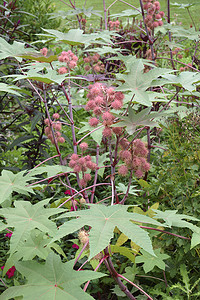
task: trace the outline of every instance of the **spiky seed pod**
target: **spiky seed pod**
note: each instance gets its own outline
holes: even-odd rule
[[[128,173],[128,167],[125,165],[121,165],[118,170],[118,173],[123,176],[126,176]]]
[[[79,156],[77,154],[73,153],[71,156],[71,160],[75,160],[75,161],[79,159]]]
[[[84,142],[79,145],[82,151],[86,151],[88,148],[88,144],[85,142]]]

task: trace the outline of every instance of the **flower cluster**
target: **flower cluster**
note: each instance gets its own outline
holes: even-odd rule
[[[114,127],[112,128],[111,126],[114,122],[115,117],[114,116],[111,112],[111,108],[112,109],[118,110],[122,108],[124,96],[122,92],[115,92],[114,88],[112,87],[107,87],[101,83],[96,82],[95,84],[89,86],[89,90],[90,90],[87,96],[89,100],[86,105],[85,109],[88,111],[92,110],[94,114],[97,117],[92,117],[89,121],[90,126],[95,127],[101,122],[105,127],[103,131],[103,136],[106,137],[111,137],[113,131],[116,135],[120,135],[122,132],[122,127]]]
[[[100,55],[96,53],[92,56],[88,56],[83,59],[86,64],[84,68],[86,71],[90,71],[91,69],[92,68],[96,73],[101,72],[103,72],[105,68],[104,64],[99,60],[100,56]]]
[[[144,21],[147,26],[149,30],[151,30],[159,26],[162,26],[163,24],[162,18],[164,17],[164,12],[162,11],[160,11],[160,5],[159,1],[151,0],[143,0],[144,5],[143,7],[145,8],[143,9],[147,11],[147,13]]]
[[[6,274],[8,277],[9,278],[13,277],[16,269],[15,266],[12,266],[6,273]],[[6,266],[2,266],[1,269],[3,270],[5,267]]]
[[[41,49],[40,48],[40,53],[44,56],[46,56],[48,51],[49,50],[45,47]]]
[[[66,67],[62,67],[58,69],[59,74],[63,74],[67,73],[69,69],[71,70],[75,68],[77,65],[78,58],[70,49],[69,51],[65,52],[67,51],[62,51],[61,55],[58,58],[59,61],[62,62],[66,63]]]
[[[109,21],[109,30],[114,30],[119,31],[120,21],[118,20],[114,21]]]
[[[129,144],[128,139],[124,138],[120,141],[120,145],[122,149],[119,153],[119,156],[124,163],[124,164],[119,167],[118,172],[120,175],[125,176],[127,175],[130,169],[134,170],[135,174],[136,177],[139,178],[143,177],[144,173],[148,171],[150,168],[150,164],[148,163],[146,159],[147,157],[148,151],[145,145],[140,139],[136,139],[128,150]]]
[[[74,172],[78,173],[82,172],[83,176],[83,177],[80,181],[80,185],[83,187],[87,186],[87,183],[91,180],[91,176],[90,173],[86,173],[88,169],[92,170],[96,170],[97,166],[92,160],[90,155],[82,156],[78,157],[80,156],[76,154],[72,154],[69,163],[69,167],[73,169],[74,171]]]
[[[64,143],[65,141],[66,140],[62,137],[61,136],[61,132],[60,132],[62,128],[62,123],[61,125],[60,121],[55,121],[61,116],[57,113],[54,113],[53,115],[54,121],[52,125],[52,126],[55,130],[55,138],[58,143]],[[50,140],[52,144],[54,144],[54,140],[50,125],[49,119],[47,117],[44,121],[44,123],[48,126],[45,129],[45,133]]]

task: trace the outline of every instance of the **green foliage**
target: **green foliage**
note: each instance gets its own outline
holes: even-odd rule
[[[126,289],[137,299],[144,299],[138,284],[150,295],[156,295],[154,299],[181,299],[185,297],[198,299],[200,291],[199,284],[200,231],[199,226],[199,164],[200,160],[199,143],[199,72],[198,47],[199,33],[192,28],[188,29],[168,23],[154,31],[149,30],[150,40],[146,34],[139,11],[130,9],[111,15],[100,23],[101,28],[95,30],[86,18],[100,15],[91,7],[76,8],[77,1],[69,2],[70,10],[59,16],[70,21],[62,32],[58,22],[53,16],[54,8],[50,0],[38,1],[33,0],[24,4],[24,9],[30,12],[22,17],[22,23],[30,19],[27,38],[21,43],[18,38],[13,42],[14,36],[19,34],[18,27],[13,31],[4,26],[1,33],[5,38],[1,38],[0,55],[0,102],[1,122],[0,149],[2,173],[0,177],[1,231],[0,237],[1,265],[6,267],[1,271],[0,299],[30,299],[34,297],[44,299],[87,299],[98,298],[100,293],[109,300],[112,292],[122,298]],[[95,97],[96,112],[92,113],[89,90],[97,97],[101,91],[105,99]],[[32,45],[44,43],[41,50],[26,42],[35,39],[35,32],[43,39]],[[144,142],[143,153],[133,145],[135,138]],[[88,120],[95,116],[102,125],[94,127],[89,125]],[[7,11],[10,4],[6,2],[0,9],[1,16]],[[91,279],[96,279],[90,285],[86,284],[83,292],[81,284]],[[74,66],[65,68],[67,59],[75,62]],[[9,279],[9,269],[13,266],[17,268]],[[128,280],[119,281],[118,274],[122,274]],[[120,18],[115,30],[110,25]],[[189,9],[191,5],[181,4],[181,8]],[[155,61],[151,61],[152,47],[155,55]],[[81,240],[80,232],[85,233],[85,241]],[[113,287],[113,277],[120,287]],[[59,57],[60,53],[66,56],[64,61]],[[90,268],[98,272],[100,268],[103,273],[91,272]],[[185,69],[179,72],[182,62]],[[133,22],[125,19],[134,17]],[[172,34],[169,40],[168,29]]]
[[[160,253],[160,249],[157,249],[153,252],[155,252],[156,257],[150,254],[142,249],[139,251],[143,254],[141,256],[137,256],[135,260],[136,263],[145,263],[143,264],[143,268],[145,272],[146,273],[147,273],[152,270],[153,270],[155,266],[163,270],[165,270],[165,264],[163,260],[170,258],[168,255]]]
[[[93,299],[92,297],[85,293],[83,291],[80,287],[80,285],[88,280],[96,279],[106,275],[104,274],[90,271],[78,272],[73,269],[73,265],[74,261],[70,261],[63,264],[60,259],[56,254],[51,253],[48,257],[44,266],[34,261],[19,262],[16,264],[17,270],[25,276],[28,280],[27,284],[18,286],[12,287],[8,289],[2,294],[1,293],[0,299],[4,300],[10,299],[17,296],[23,296],[24,300],[29,299],[34,296],[35,298],[39,298],[45,300],[52,298],[57,300],[61,300],[66,297],[70,300],[75,299]]]
[[[139,223],[143,223],[143,222],[160,226],[160,223],[146,216],[143,216],[136,213],[131,213],[127,212],[128,206],[123,206],[119,205],[104,207],[106,206],[95,204],[88,210],[67,213],[60,217],[68,217],[79,216],[79,218],[71,221],[67,222],[60,227],[57,234],[52,241],[58,240],[66,235],[79,229],[85,225],[91,226],[92,228],[90,232],[90,259],[96,255],[104,249],[108,245],[110,241],[113,236],[113,232],[116,226],[121,231],[126,235],[134,242],[143,248],[148,252],[154,255],[150,239],[149,238],[148,233],[129,220]]]

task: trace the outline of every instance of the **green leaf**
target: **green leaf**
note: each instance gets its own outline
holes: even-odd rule
[[[159,113],[150,113],[151,109],[152,108],[148,108],[144,109],[138,113],[136,115],[136,113],[130,106],[128,109],[128,116],[119,116],[119,117],[122,121],[116,123],[113,127],[126,127],[126,130],[128,134],[132,135],[135,131],[138,126],[158,127],[160,126],[155,122],[150,120],[157,118],[161,116]]]
[[[20,88],[14,85],[10,85],[0,82],[0,92],[5,92],[11,94],[17,95],[18,96],[22,96],[21,94],[16,91],[16,90],[20,90],[18,89]]]
[[[26,171],[22,171],[16,174],[14,174],[10,171],[6,170],[3,170],[1,175],[0,178],[1,193],[0,194],[0,203],[1,203],[7,199],[9,198],[13,191],[17,192],[22,194],[29,195],[29,193],[34,193],[33,189],[32,187],[28,187],[26,186],[30,180],[36,179],[30,175],[28,175],[24,176],[24,175]]]
[[[32,229],[38,229],[45,233],[47,233],[50,235],[54,235],[56,232],[56,224],[48,219],[50,216],[54,215],[63,211],[62,209],[54,208],[44,208],[44,205],[47,205],[51,199],[47,199],[37,203],[33,205],[27,201],[14,201],[14,208],[4,208],[0,209],[0,215],[6,218],[7,227],[15,228],[12,236],[10,240],[10,256],[23,246],[24,247],[26,241]]]
[[[141,12],[135,9],[128,9],[126,10],[125,10],[120,13],[114,14],[112,14],[108,17],[113,18],[128,17],[134,17],[140,14],[141,14]]]
[[[190,285],[189,280],[190,282],[186,267],[184,264],[181,264],[180,268],[180,272],[182,277],[183,282],[185,285],[186,290],[189,292],[190,290]]]
[[[42,113],[38,111],[35,115],[33,119],[31,121],[31,134],[32,132],[35,128],[36,124],[40,121],[43,115]]]
[[[149,71],[150,72],[144,73],[144,65],[142,61],[143,60],[136,60],[130,65],[130,70],[128,74],[117,74],[117,79],[123,82],[116,90],[123,91],[130,91],[135,95],[133,101],[146,106],[151,106],[152,102],[150,101],[148,93],[146,93],[146,90],[150,87],[153,80],[158,78],[158,77],[167,73],[172,72],[172,70],[161,68],[154,68]]]
[[[191,249],[195,247],[196,245],[200,244],[200,229],[199,232],[193,232],[191,240]]]
[[[64,43],[72,45],[79,45],[84,44],[87,42],[91,41],[91,35],[87,34],[84,34],[83,30],[77,29],[71,29],[66,33],[61,32],[57,30],[49,29],[44,29],[42,28],[44,31],[48,33],[50,37],[55,38],[56,41],[61,41]]]
[[[16,146],[20,145],[22,142],[33,139],[35,137],[32,135],[26,135],[19,137],[16,139],[8,146],[7,151],[10,150]]]
[[[111,245],[110,248],[111,248],[111,252],[116,253],[118,253],[126,257],[131,261],[134,263],[135,263],[135,256],[132,250],[128,249],[127,247],[123,247],[115,245]]]
[[[105,153],[104,153],[98,157],[98,167],[102,167],[104,166],[106,161],[108,160],[107,157],[109,153],[107,152]],[[103,177],[103,176],[105,169],[106,168],[100,168],[98,171],[98,175],[102,177]]]
[[[11,256],[9,258],[5,265],[10,264],[10,260],[11,262],[11,267],[17,261],[19,261],[22,257],[23,259],[24,260],[32,260],[36,255],[41,258],[45,260],[50,252],[51,252],[50,246],[46,248],[47,239],[48,239],[47,235],[43,232],[42,232],[37,229],[33,229],[28,237],[18,248],[17,252],[16,252]]]
[[[146,273],[152,270],[156,266],[161,269],[164,270],[165,270],[165,264],[163,260],[170,258],[171,257],[165,254],[161,254],[159,249],[154,250],[156,257],[150,254],[142,249],[140,251],[142,254],[142,256],[136,256],[135,261],[137,263],[144,263],[143,266],[143,268],[145,272]]]
[[[50,63],[54,61],[57,61],[58,59],[58,55],[54,55],[52,51],[48,51],[46,56],[41,55],[41,53],[40,52],[34,53],[36,52],[32,53],[33,52],[25,53],[17,56],[27,59],[32,60],[39,62],[43,62]]]
[[[194,72],[184,71],[186,72],[182,72],[178,75],[175,75],[171,74],[163,75],[161,76],[165,79],[161,79],[153,81],[152,85],[156,86],[159,85],[170,84],[174,84],[178,86],[182,87],[187,90],[191,92],[195,90],[196,88],[195,82],[196,83],[200,82],[200,76],[199,72]]]
[[[154,216],[156,219],[162,219],[166,222],[165,223],[161,225],[165,226],[170,227],[174,226],[184,228],[184,227],[189,228],[194,231],[200,231],[200,228],[188,222],[183,220],[184,219],[195,221],[199,221],[200,220],[194,217],[183,214],[177,214],[177,210],[168,210],[164,211],[164,212],[153,209],[156,213]]]
[[[107,207],[103,205],[95,204],[91,204],[89,209],[81,211],[72,212],[64,214],[58,218],[69,217],[80,217],[64,223],[59,229],[57,235],[53,237],[53,241],[57,240],[77,230],[86,225],[90,226],[92,227],[89,233],[90,255],[90,259],[96,255],[100,252],[107,247],[110,241],[113,236],[113,232],[116,227],[135,243],[146,250],[148,252],[154,255],[152,244],[147,232],[134,223],[132,222],[146,223],[153,224],[158,226],[162,225],[154,220],[146,216],[140,215],[141,214],[127,212],[128,206],[116,205]]]
[[[127,185],[126,187],[123,183],[119,183],[118,186],[116,186],[117,191],[122,192],[125,194],[126,194],[127,189]],[[135,192],[137,192],[141,191],[134,188],[137,186],[130,186],[129,191],[128,193],[133,195],[137,196],[139,195]]]
[[[14,81],[16,81],[24,79],[30,79],[42,82],[48,84],[54,83],[54,82],[60,85],[67,77],[68,73],[60,75],[56,70],[52,70],[48,69],[47,73],[43,74],[39,73],[34,69],[30,69],[27,73],[28,74],[21,75],[15,74],[4,76],[5,77],[15,77]],[[72,78],[71,76],[70,78]]]
[[[190,3],[192,4],[188,3],[186,4],[180,3],[174,2],[176,3],[171,3],[169,4],[173,7],[177,7],[181,9],[183,9],[191,7],[195,5],[194,3]]]
[[[48,257],[44,265],[39,263],[35,261],[17,262],[16,265],[16,269],[26,277],[28,281],[26,285],[17,286],[11,287],[1,294],[0,300],[7,300],[17,296],[23,296],[23,300],[37,299],[46,300],[54,299],[55,300],[61,300],[65,299],[70,300],[86,300],[93,299],[92,297],[83,291],[80,287],[80,285],[89,280],[96,279],[107,275],[97,272],[95,272],[86,270],[82,271],[77,271],[73,270],[74,260],[62,264],[60,257],[52,252]]]
[[[20,62],[22,61],[22,58],[17,56],[24,53],[25,52],[32,52],[35,50],[31,48],[27,49],[23,48],[25,47],[25,43],[23,43],[15,41],[11,44],[7,43],[4,39],[0,37],[0,60],[10,57],[14,57],[15,58]]]

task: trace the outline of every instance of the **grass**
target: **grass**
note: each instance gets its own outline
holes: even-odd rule
[[[192,23],[191,19],[187,11],[187,9],[180,9],[175,7],[171,7],[171,21],[175,20],[180,23],[181,22],[184,26],[188,28]],[[175,1],[171,1],[171,3],[176,3],[174,2],[181,4],[181,3],[185,4],[189,3],[190,4],[195,4],[189,10],[197,26],[198,29],[200,25],[200,13],[199,15],[200,7],[200,0],[173,0]],[[76,0],[75,3],[76,3],[76,7],[82,8],[85,2],[86,2],[86,8],[93,6],[94,10],[100,10],[103,17],[103,0]],[[118,0],[111,8],[110,11],[111,14],[117,13],[127,9],[130,9],[131,7],[123,3]],[[53,2],[56,7],[56,11],[62,10],[66,11],[70,8],[60,0],[54,0]],[[167,12],[167,0],[160,0],[161,8],[163,11]],[[137,7],[139,7],[139,0],[135,0],[131,1],[127,0],[125,1]],[[108,7],[115,0],[106,0],[106,7]],[[94,19],[94,17],[90,20],[93,22],[96,17]],[[69,3],[69,1],[67,0],[63,0],[67,3]],[[74,2],[73,0],[71,1]]]

